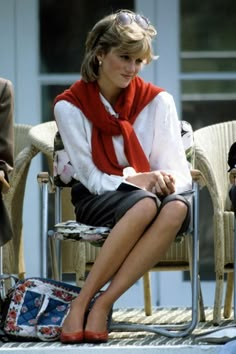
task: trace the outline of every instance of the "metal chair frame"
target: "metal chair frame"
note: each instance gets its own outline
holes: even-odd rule
[[[169,325],[144,325],[125,323],[124,324],[120,323],[112,324],[110,329],[113,331],[146,331],[151,332],[169,337],[182,337],[190,335],[197,325],[199,320],[199,299],[201,295],[200,293],[199,270],[199,183],[195,181],[193,184],[193,190],[192,217],[193,225],[191,235],[185,236],[191,238],[191,265],[190,269],[191,273],[192,302],[191,315],[191,320],[185,323]],[[38,175],[38,182],[42,191],[42,223],[41,246],[42,250],[41,277],[48,277],[48,243],[49,239],[56,239],[56,230],[48,230],[48,197],[49,193],[55,193],[55,224],[58,224],[61,220],[61,192],[62,188],[54,185],[52,180],[47,172],[43,172]],[[60,241],[57,240],[56,247],[57,259],[58,279],[60,280],[62,276],[61,253],[61,248]]]

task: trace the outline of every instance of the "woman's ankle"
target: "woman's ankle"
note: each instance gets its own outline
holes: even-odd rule
[[[98,298],[89,313],[87,318],[87,322],[85,328],[85,330],[93,332],[103,332],[107,330],[107,323],[109,311],[109,307],[99,303]]]
[[[69,310],[67,316],[64,321],[62,328],[62,331],[66,333],[69,333],[83,331],[84,325],[84,320],[85,312],[77,303],[73,302],[71,302]]]

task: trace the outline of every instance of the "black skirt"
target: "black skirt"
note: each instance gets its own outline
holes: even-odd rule
[[[96,226],[104,226],[112,228],[130,208],[131,208],[140,200],[148,197],[153,199],[157,205],[157,215],[165,204],[173,200],[182,200],[188,207],[188,212],[185,220],[178,234],[185,232],[188,228],[190,220],[190,205],[188,200],[184,197],[176,194],[168,196],[161,200],[153,193],[140,189],[130,187],[128,190],[119,190],[106,192],[100,195],[90,193],[89,190],[80,183],[73,185],[71,192],[72,202],[75,208],[76,221],[86,224]]]

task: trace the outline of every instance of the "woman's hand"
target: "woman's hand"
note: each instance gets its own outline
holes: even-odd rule
[[[159,196],[165,196],[171,194],[175,192],[175,181],[174,177],[170,174],[163,171],[151,171],[153,172],[138,173],[134,175],[130,176],[126,178],[126,181],[136,185],[139,187],[156,194]]]
[[[157,180],[155,184],[155,188],[157,196],[158,195],[165,196],[171,194],[175,192],[175,181],[174,177],[170,174],[166,173],[162,171],[157,171],[156,174]]]

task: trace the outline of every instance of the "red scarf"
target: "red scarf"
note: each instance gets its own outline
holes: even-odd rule
[[[115,152],[112,140],[112,136],[118,135],[122,135],[124,140],[124,151],[130,166],[131,166],[138,172],[145,172],[150,171],[150,166],[132,126],[138,115],[143,109],[156,95],[164,90],[149,83],[145,83],[140,77],[135,77],[131,82],[128,87],[123,90],[118,99],[114,107],[115,112],[119,114],[119,119],[107,112],[104,106],[99,95],[99,87],[97,82],[93,82],[87,83],[82,80],[77,81],[68,89],[56,97],[55,103],[61,100],[66,100],[78,107],[93,125],[92,136],[92,157],[95,164],[100,170],[108,174],[121,175],[124,167],[119,165]]]

